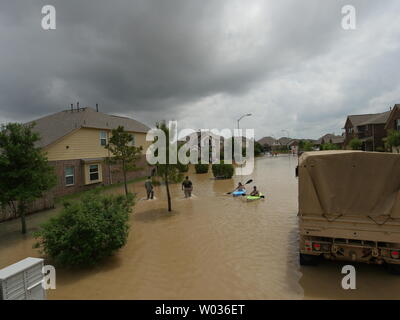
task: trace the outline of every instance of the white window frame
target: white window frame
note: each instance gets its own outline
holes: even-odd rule
[[[92,164],[88,166],[89,172],[89,181],[92,182],[99,181],[100,179],[100,165],[98,164]],[[93,172],[91,172],[91,167],[93,166],[97,166],[97,171]],[[92,179],[91,175],[97,173],[97,179]]]
[[[100,137],[100,145],[102,146],[106,146],[107,144],[107,132],[105,131],[100,131],[99,135]],[[102,142],[104,139],[104,145]],[[103,135],[104,133],[104,137]]]
[[[65,186],[71,186],[75,185],[75,166],[66,166],[64,169],[64,178]],[[70,178],[68,177],[72,177],[73,181],[72,183],[67,183],[67,178]],[[67,174],[67,170],[68,168],[72,168],[72,174]]]

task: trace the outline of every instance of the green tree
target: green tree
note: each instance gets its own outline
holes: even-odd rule
[[[100,195],[98,191],[86,193],[80,201],[68,202],[64,203],[64,207],[61,213],[44,223],[35,234],[37,241],[34,246],[40,249],[41,252],[50,258],[57,264],[70,267],[93,265],[106,257],[111,255],[117,250],[126,244],[129,230],[128,220],[134,198],[132,194],[128,194],[128,196],[118,195]]]
[[[305,141],[307,142],[304,142],[303,150],[307,152],[308,151],[313,151],[313,144],[309,141]]]
[[[136,163],[139,158],[141,154],[142,148],[136,147],[132,145],[134,138],[132,134],[125,131],[123,126],[118,126],[118,128],[112,130],[111,136],[108,144],[104,147],[111,152],[112,156],[107,161],[114,164],[117,163],[121,165],[124,180],[125,194],[128,195],[127,178],[127,172],[129,171],[138,170]]]
[[[258,156],[262,154],[264,152],[264,148],[263,147],[260,143],[256,142],[255,141],[254,148],[254,156]]]
[[[34,124],[26,125],[15,123],[10,123],[0,129],[0,204],[3,206],[8,205],[14,213],[16,217],[19,215],[21,219],[21,230],[24,235],[26,232],[26,222],[25,217],[27,206],[35,200],[39,198],[56,184],[56,177],[54,173],[54,168],[49,164],[46,156],[36,144],[40,139],[39,135],[32,131]]]
[[[179,165],[176,163],[170,163],[169,157],[170,149],[170,131],[165,122],[166,121],[161,122],[156,124],[156,127],[164,132],[166,140],[165,153],[166,151],[166,163],[156,163],[157,171],[158,176],[164,181],[166,187],[168,207],[168,212],[172,211],[171,195],[170,194],[169,183],[174,182],[176,183],[183,180],[183,174],[179,170]],[[158,138],[156,137],[154,142],[156,142]]]
[[[353,150],[361,150],[363,144],[361,140],[357,138],[353,138],[349,143],[350,148]]]
[[[388,135],[386,141],[387,144],[390,149],[395,148],[396,148],[397,152],[398,153],[399,153],[400,141],[400,131],[390,130]]]
[[[336,145],[332,143],[326,143],[321,145],[321,150],[339,150],[339,147]]]

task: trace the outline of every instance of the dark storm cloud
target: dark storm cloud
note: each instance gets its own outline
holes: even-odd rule
[[[84,1],[72,0],[24,1],[3,1],[0,5],[0,40],[2,47],[0,54],[0,118],[26,120],[48,113],[68,108],[70,104],[80,100],[81,105],[93,105],[98,102],[103,111],[117,113],[132,113],[145,115],[151,120],[175,117],[182,114],[185,109],[207,97],[222,94],[240,99],[262,83],[271,81],[282,73],[291,72],[303,63],[330,52],[335,45],[337,37],[343,33],[340,27],[340,8],[346,3],[342,1],[295,0],[275,1],[236,1],[140,0],[132,1],[122,0],[112,1],[100,0]],[[54,5],[57,11],[57,29],[53,31],[43,31],[40,26],[42,7],[45,3]],[[353,1],[364,18],[370,16],[378,5],[370,1]],[[203,111],[214,119],[217,115],[212,113],[217,107],[204,107]],[[240,112],[239,106],[234,112]]]

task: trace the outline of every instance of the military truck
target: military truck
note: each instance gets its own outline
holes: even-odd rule
[[[336,260],[353,261],[386,265],[391,272],[400,274],[400,154],[354,151],[317,151],[303,153],[299,158],[299,163],[297,168],[299,191],[299,199],[300,265],[314,265],[322,258]]]

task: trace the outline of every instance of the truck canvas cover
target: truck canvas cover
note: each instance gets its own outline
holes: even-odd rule
[[[299,215],[342,216],[365,216],[370,217],[387,216],[393,218],[400,218],[400,154],[353,151],[320,151],[316,152],[306,152],[299,158]]]

